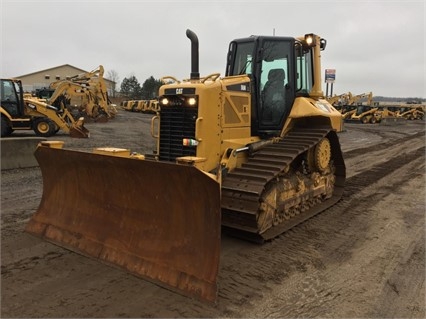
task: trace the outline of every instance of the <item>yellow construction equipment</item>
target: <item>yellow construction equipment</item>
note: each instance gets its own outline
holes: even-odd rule
[[[360,123],[364,124],[371,123],[373,124],[377,122],[377,118],[375,115],[378,109],[377,107],[372,107],[368,105],[358,105],[356,109],[357,110],[352,111],[352,113],[349,117],[345,117],[345,121],[348,122],[356,123]]]
[[[47,137],[52,136],[57,133],[60,129],[67,133],[72,137],[89,137],[89,132],[84,126],[84,119],[82,118],[75,120],[71,114],[66,109],[62,110],[48,104],[29,94],[24,94],[21,81],[16,79],[1,79],[1,104],[0,108],[1,116],[1,137],[5,137],[11,135],[14,130],[33,130],[38,136]]]
[[[127,111],[136,112],[137,105],[137,101],[135,100],[128,100],[126,101],[122,101],[120,105],[123,109]]]
[[[401,107],[400,108],[397,112],[398,115],[408,120],[423,120],[424,118],[425,111],[424,110],[424,106],[421,104],[408,104]]]
[[[105,81],[103,77],[104,69],[101,64],[97,69],[71,77],[68,79],[57,81],[50,84],[50,89],[55,90],[48,100],[48,103],[62,109],[67,108],[72,108],[74,102],[78,109],[87,120],[92,120],[100,122],[104,122],[109,119],[114,118],[117,113],[115,105],[111,103],[108,96]]]
[[[346,93],[344,93],[337,95],[332,96],[327,98],[327,101],[332,105],[338,110],[342,110],[342,107],[348,105],[348,102],[352,96],[350,91]]]
[[[364,124],[369,123],[373,124],[377,122],[377,116],[375,116],[378,109],[377,103],[373,102],[373,96],[372,91],[368,93],[364,93],[356,95],[350,95],[349,98],[348,104],[346,107],[346,111],[343,115],[345,122],[362,123]],[[362,99],[366,99],[366,103],[358,102]]]
[[[150,113],[155,113],[160,110],[159,109],[159,101],[156,99],[153,99],[149,100],[134,100],[124,101],[120,104],[124,110],[135,112]]]
[[[381,106],[379,105],[377,110],[374,114],[374,120],[371,121],[374,123],[379,123],[384,125],[397,124],[405,124],[406,120],[405,118],[399,115],[397,110],[395,110],[395,107],[389,106]]]
[[[342,195],[346,172],[337,132],[343,129],[342,115],[326,101],[321,86],[321,52],[326,46],[326,40],[315,34],[308,34],[302,37],[253,36],[232,41],[229,46],[225,77],[217,73],[199,77],[198,37],[188,29],[186,35],[191,41],[191,71],[189,79],[165,84],[159,90],[160,109],[151,121],[151,132],[158,142],[155,155],[132,154],[130,150],[118,148],[95,149],[93,153],[67,150],[45,142],[40,144],[35,153],[43,175],[43,194],[39,208],[26,226],[26,231],[78,252],[121,267],[134,274],[186,295],[212,302],[216,301],[221,238],[221,229],[231,235],[260,243],[269,240],[336,203]]]

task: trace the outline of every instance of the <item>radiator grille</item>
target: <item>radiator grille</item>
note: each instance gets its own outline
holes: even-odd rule
[[[198,108],[194,107],[172,106],[170,107],[162,107],[160,118],[160,155],[159,153],[160,160],[169,161],[175,161],[176,157],[187,156],[196,156],[196,146],[183,146],[183,138],[191,139],[195,139],[195,124],[198,112]]]

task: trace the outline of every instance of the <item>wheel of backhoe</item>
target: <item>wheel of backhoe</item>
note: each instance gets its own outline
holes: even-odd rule
[[[377,118],[374,116],[372,116],[370,120],[370,123],[373,124],[377,123]]]
[[[361,122],[364,124],[367,124],[368,122],[368,118],[369,117],[365,116],[361,118]]]
[[[33,120],[33,129],[36,134],[37,135],[43,137],[48,137],[53,136],[56,132],[56,124],[51,120],[46,117],[40,117]]]
[[[315,147],[314,156],[314,162],[316,167],[320,172],[324,172],[328,167],[331,159],[331,147],[330,142],[327,138],[323,138]]]
[[[1,137],[6,137],[12,134],[13,130],[8,121],[4,116],[1,116]]]

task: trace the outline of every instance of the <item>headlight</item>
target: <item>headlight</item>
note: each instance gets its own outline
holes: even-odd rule
[[[196,105],[197,101],[196,98],[192,97],[191,97],[187,99],[187,103],[189,106],[193,106]]]
[[[159,102],[161,106],[168,107],[183,106],[181,107],[196,107],[198,104],[198,97],[196,96],[171,95],[169,96],[164,96],[159,99]]]
[[[311,33],[312,34],[305,34],[305,43],[310,47],[312,47],[316,45],[316,39],[315,35]]]
[[[168,99],[164,97],[164,98],[161,99],[160,102],[161,105],[165,106],[169,104],[169,100]]]

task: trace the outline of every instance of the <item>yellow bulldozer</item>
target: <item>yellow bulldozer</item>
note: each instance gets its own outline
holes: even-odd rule
[[[189,79],[164,84],[159,91],[160,108],[151,121],[151,133],[158,142],[155,154],[133,154],[130,150],[112,147],[95,149],[93,153],[68,150],[51,142],[41,142],[35,153],[43,175],[43,195],[37,211],[26,226],[26,231],[64,247],[122,268],[131,273],[182,294],[215,303],[216,297],[222,232],[257,243],[268,241],[334,204],[342,197],[346,171],[338,137],[343,125],[341,114],[326,101],[321,86],[321,52],[326,46],[326,40],[315,34],[308,34],[302,37],[254,36],[233,40],[229,46],[225,76],[216,73],[201,77],[199,71],[198,36],[188,29],[185,33],[191,42],[191,71]]]
[[[31,94],[24,94],[21,81],[17,79],[1,79],[1,103],[0,107],[1,119],[1,137],[6,137],[11,135],[14,130],[34,130],[37,136],[48,137],[52,136],[61,130],[67,133],[72,137],[80,137],[84,138],[89,136],[89,132],[84,126],[84,119],[82,118],[75,120],[71,114],[66,109],[62,110],[44,102],[37,98],[31,96]]]

